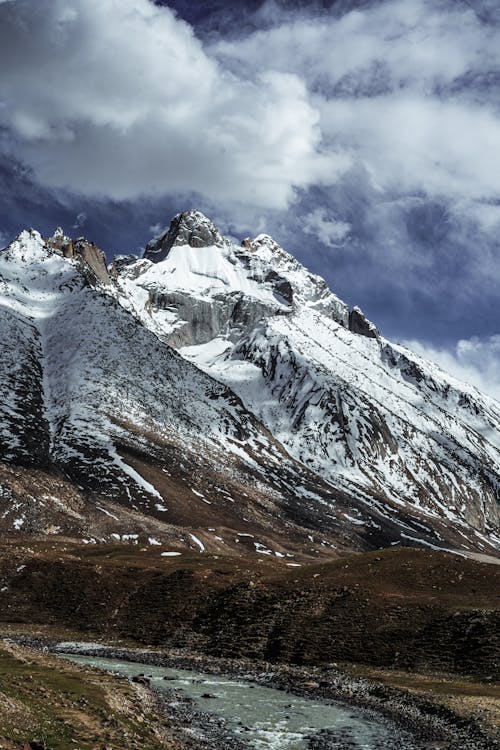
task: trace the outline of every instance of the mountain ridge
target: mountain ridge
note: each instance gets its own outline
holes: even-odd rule
[[[229,503],[212,499],[203,486],[217,464],[218,479],[240,473],[240,482],[253,484],[251,501],[239,489],[240,518],[251,514],[260,534],[253,551],[285,555],[290,542],[295,554],[324,554],[395,544],[469,549],[485,553],[496,550],[500,465],[500,406],[404,349],[387,341],[357,307],[351,309],[325,285],[265,234],[235,246],[201,212],[189,211],[175,216],[169,229],[149,244],[142,259],[121,256],[106,268],[102,252],[84,239],[71,240],[60,230],[45,242],[37,233],[25,233],[0,254],[0,319],[14,344],[4,359],[4,409],[0,421],[3,463],[20,466],[32,452],[34,470],[63,472],[83,496],[128,507],[129,512],[161,517],[154,506],[176,505],[165,539],[182,539],[198,549],[221,548],[208,528],[222,525]],[[205,515],[195,512],[191,531],[182,531],[190,513],[185,510],[188,475],[165,491],[152,464],[169,455],[165,470],[170,472],[181,441],[193,471],[198,463],[199,484],[187,490],[205,506]],[[211,446],[201,470],[196,457],[200,445]],[[23,408],[29,412],[30,429],[23,429]],[[323,525],[325,541],[315,539]]]

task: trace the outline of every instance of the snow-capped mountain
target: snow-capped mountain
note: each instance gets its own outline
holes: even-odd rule
[[[3,345],[0,360],[0,528],[6,533],[64,534],[97,541],[113,539],[213,551],[245,549],[264,554],[309,556],[398,544],[418,544],[490,552],[495,549],[500,477],[500,405],[403,349],[386,342],[358,308],[351,309],[266,234],[234,245],[201,213],[192,210],[175,217],[169,230],[148,245],[143,259],[121,255],[107,269],[103,253],[88,241],[68,239],[61,230],[45,241],[36,231],[25,232],[0,254],[0,329]]]
[[[222,550],[240,545],[261,552],[283,554],[306,544],[312,553],[311,530],[321,530],[322,537],[315,545],[319,552],[335,543],[353,549],[370,545],[365,538],[376,527],[367,520],[367,529],[348,528],[341,519],[349,500],[287,454],[233,392],[178,355],[117,302],[118,293],[99,250],[83,240],[72,242],[60,232],[45,242],[35,231],[28,231],[0,253],[0,325],[3,347],[0,363],[0,525],[5,531],[70,534],[92,539],[168,541],[198,549]],[[325,520],[322,511],[337,498],[339,505]]]
[[[122,303],[162,340],[175,347],[187,359],[232,389],[293,457],[349,495],[392,519],[407,514],[423,529],[443,522],[465,540],[489,544],[498,525],[500,461],[500,405],[405,349],[384,339],[358,308],[351,309],[330,291],[323,279],[313,275],[265,234],[237,245],[222,237],[216,227],[200,213],[192,210],[174,218],[169,230],[148,245],[143,260],[121,259],[113,267]],[[401,527],[401,541],[413,542],[420,532]]]

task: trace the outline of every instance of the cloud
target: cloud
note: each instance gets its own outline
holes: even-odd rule
[[[430,196],[444,196],[453,201],[465,198],[472,202],[500,196],[500,119],[495,112],[467,103],[434,99],[416,96],[390,94],[350,100],[334,99],[323,103],[323,127],[336,142],[353,151],[369,171],[376,186],[385,193],[403,192],[414,193],[423,190]]]
[[[75,222],[72,226],[73,229],[80,229],[86,224],[88,217],[86,212],[82,211],[83,212],[79,212],[75,218]]]
[[[345,244],[351,225],[347,222],[337,220],[328,216],[327,211],[321,208],[317,208],[305,216],[303,220],[303,231],[315,237],[324,245],[331,248],[339,247]]]
[[[438,364],[445,370],[460,380],[468,383],[476,387],[481,391],[500,401],[500,335],[495,335],[485,339],[481,339],[477,337],[459,340],[452,349],[441,349],[430,346],[416,340],[406,341],[405,346],[424,357]]]
[[[231,73],[206,52],[188,24],[178,19],[169,8],[159,8],[146,0],[15,0],[0,4],[0,125],[11,137],[3,137],[3,147],[32,167],[36,179],[47,186],[61,186],[85,193],[124,199],[143,194],[196,191],[217,200],[237,201],[285,209],[295,187],[331,179],[350,164],[348,157],[322,151],[319,116],[299,75],[269,70],[247,76]]]
[[[320,123],[324,143],[331,149],[346,153],[363,164],[370,174],[374,184],[382,193],[425,191],[429,195],[480,200],[500,195],[500,124],[498,98],[500,83],[500,33],[498,27],[485,25],[468,4],[426,0],[388,0],[363,10],[352,10],[339,17],[333,13],[309,16],[302,13],[267,29],[258,31],[241,40],[222,40],[214,45],[214,54],[236,71],[249,65],[256,70],[291,71],[305,80],[321,116]]]
[[[498,96],[500,88],[500,34],[497,26],[483,22],[491,7],[485,0],[477,13],[468,4],[441,0],[388,0],[345,12],[320,13],[313,3],[287,11],[274,2],[264,3],[253,19],[266,27],[232,39],[210,36],[205,47],[188,24],[180,20],[170,8],[156,6],[151,0],[14,0],[0,4],[0,127],[4,128],[3,147],[30,166],[42,184],[125,200],[141,194],[198,193],[214,201],[286,210],[298,189],[339,184],[348,169],[363,167],[376,192],[375,201],[384,202],[402,194],[417,193],[478,205],[500,196],[500,126]]]
[[[0,3],[0,167],[21,165],[15,182],[6,178],[0,196],[3,229],[47,221],[73,224],[77,213],[88,213],[85,229],[107,248],[134,247],[147,241],[151,225],[167,223],[170,214],[195,205],[214,217],[224,231],[241,237],[267,230],[316,272],[320,271],[347,302],[360,305],[385,333],[447,344],[458,339],[499,333],[500,301],[500,13],[496,0],[319,0],[309,3],[302,0],[248,0],[230,7],[221,0],[211,0],[202,6],[180,0],[170,2],[196,26],[200,37],[169,8],[144,0],[12,0]],[[27,167],[34,176],[28,189]]]

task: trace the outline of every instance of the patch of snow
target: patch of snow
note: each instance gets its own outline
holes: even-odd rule
[[[105,509],[100,506],[96,504],[96,508],[103,513],[108,516],[117,521],[119,521],[119,518]]]
[[[125,474],[132,478],[135,483],[148,493],[156,497],[162,501],[162,497],[155,487],[148,482],[135,470],[124,461],[114,448],[109,448],[109,454],[113,457],[115,461]]]
[[[466,555],[458,550],[435,545],[421,538],[415,537],[402,533],[401,532],[401,537],[430,548],[436,551],[452,553],[466,558]]]
[[[189,535],[192,540],[199,546],[201,552],[203,552],[205,551],[205,547],[204,545],[194,534],[190,533]]]
[[[346,513],[343,513],[344,517],[346,518],[352,523],[356,525],[365,525],[366,522],[358,518],[356,518]]]
[[[122,541],[132,541],[136,544],[138,539],[138,534],[129,533],[127,534],[122,534],[121,537]]]
[[[272,555],[273,554],[272,550],[268,549],[264,544],[258,542],[254,542],[255,550],[256,554]]]

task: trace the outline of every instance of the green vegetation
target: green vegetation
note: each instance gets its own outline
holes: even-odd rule
[[[99,750],[103,747],[115,749],[126,747],[150,750],[176,747],[162,737],[161,718],[157,713],[153,702],[142,689],[122,678],[81,667],[33,650],[7,643],[0,645],[0,749],[27,748],[36,740],[47,750],[67,750],[72,747],[81,750]]]

